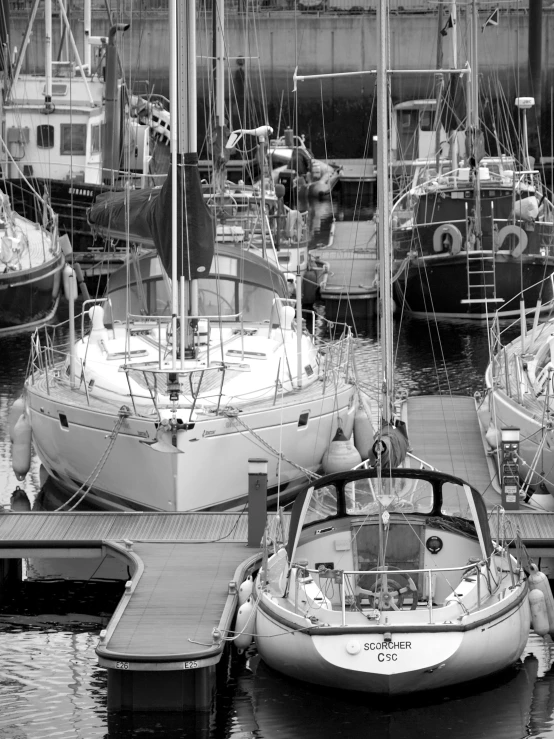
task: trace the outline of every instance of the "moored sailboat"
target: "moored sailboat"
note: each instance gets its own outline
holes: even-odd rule
[[[144,255],[112,277],[106,300],[85,305],[81,335],[70,338],[68,346],[50,352],[51,340],[38,334],[33,344],[32,370],[25,387],[27,409],[37,453],[48,472],[78,500],[85,496],[102,507],[176,511],[235,506],[245,495],[248,458],[259,455],[260,447],[273,458],[269,487],[277,489],[310,476],[319,464],[338,426],[351,430],[355,414],[354,387],[349,375],[351,335],[343,326],[336,340],[319,340],[303,326],[300,301],[291,303],[282,271],[266,255],[217,240],[213,216],[205,202],[199,177],[196,152],[194,68],[195,8],[179,8],[181,51],[171,69],[178,69],[180,102],[187,114],[172,131],[172,168],[163,188],[120,195],[94,209],[109,221],[119,213],[131,229],[127,239],[151,240],[158,252]]]

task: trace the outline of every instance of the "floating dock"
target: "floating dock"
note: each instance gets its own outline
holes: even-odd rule
[[[228,643],[225,638],[233,627],[240,584],[260,561],[259,547],[248,548],[249,524],[246,514],[204,513],[11,512],[0,516],[0,592],[21,578],[21,559],[45,557],[123,559],[131,573],[122,597],[105,630],[101,632],[97,652],[100,665],[108,670],[108,710],[155,711],[209,710],[213,698],[217,666]]]

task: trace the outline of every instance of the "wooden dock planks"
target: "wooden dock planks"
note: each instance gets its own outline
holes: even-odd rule
[[[481,432],[473,398],[442,395],[433,396],[415,396],[408,398],[407,408],[408,433],[413,453],[439,470],[457,476],[470,483],[475,489],[499,503],[500,498],[493,488],[491,470],[484,447]]]
[[[228,584],[233,578],[237,567],[253,553],[242,543],[176,543],[172,544],[136,543],[132,548],[144,562],[144,569],[135,589],[109,638],[100,650],[102,657],[114,652],[130,662],[150,656],[160,660],[186,660],[206,653],[212,643],[212,630],[219,627],[228,594]]]

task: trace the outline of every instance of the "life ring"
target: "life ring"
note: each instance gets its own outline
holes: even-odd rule
[[[436,228],[433,237],[433,248],[435,253],[440,253],[447,250],[453,255],[460,253],[462,246],[462,235],[459,229],[453,224],[442,224]]]
[[[517,236],[518,242],[510,251],[511,257],[519,258],[528,246],[528,237],[525,231],[519,226],[513,224],[504,226],[498,233],[497,239],[498,249],[500,249],[508,236],[511,235]]]

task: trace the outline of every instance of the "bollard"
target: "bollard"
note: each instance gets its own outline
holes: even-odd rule
[[[266,526],[267,512],[267,460],[263,459],[249,459],[248,518],[248,547],[260,548],[261,539]]]

